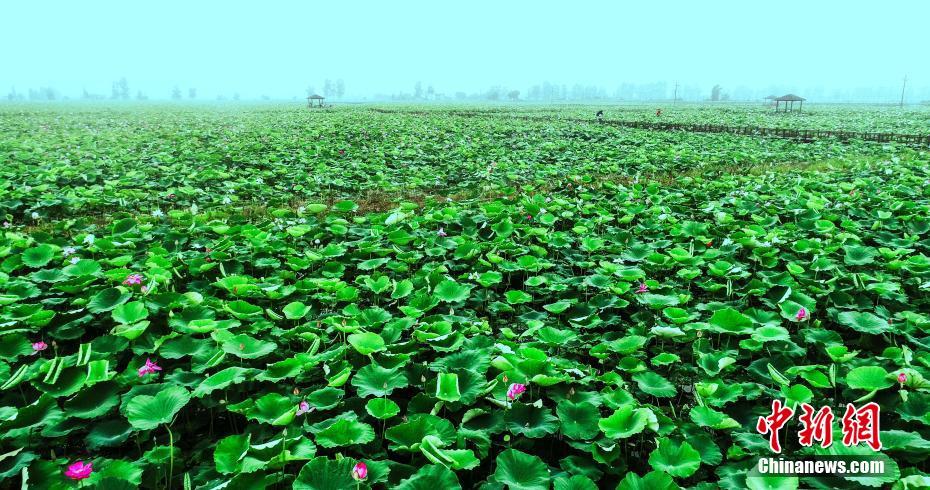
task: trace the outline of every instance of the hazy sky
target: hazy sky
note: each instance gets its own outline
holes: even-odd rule
[[[83,90],[109,95],[112,80],[126,76],[133,94],[140,89],[154,98],[167,98],[173,86],[196,87],[203,97],[240,92],[244,97],[265,94],[280,97],[302,94],[310,83],[321,91],[324,78],[344,78],[349,96],[361,97],[375,93],[410,92],[416,81],[434,85],[437,92],[480,91],[494,84],[523,90],[543,81],[598,84],[611,92],[622,82],[680,81],[684,85],[767,86],[847,88],[870,86],[899,87],[905,72],[915,89],[930,86],[930,0],[868,2],[863,0],[747,1],[475,1],[260,1],[86,1],[6,0],[0,11],[0,91],[51,85],[67,95],[76,96]]]

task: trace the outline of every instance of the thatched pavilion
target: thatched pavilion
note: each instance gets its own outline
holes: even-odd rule
[[[779,103],[784,102],[785,104],[784,108],[785,112],[789,112],[793,110],[793,102],[799,102],[799,113],[802,109],[803,103],[806,99],[793,94],[788,94],[774,99],[776,104],[775,111],[779,112]]]
[[[314,101],[318,101],[318,107],[323,107],[323,102],[325,98],[322,96],[315,94],[314,94],[307,97],[308,103],[308,107],[310,108],[314,107]]]

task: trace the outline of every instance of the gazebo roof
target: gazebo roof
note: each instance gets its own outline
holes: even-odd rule
[[[307,97],[307,99],[321,100],[326,98],[323,98],[325,97],[316,94],[314,94]]]
[[[783,96],[782,96],[775,99],[777,101],[805,101],[806,99],[793,94],[788,94]]]
[[[778,98],[778,97],[774,95],[770,95],[763,98],[766,100],[774,100]]]

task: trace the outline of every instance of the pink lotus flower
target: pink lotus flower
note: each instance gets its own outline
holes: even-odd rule
[[[68,467],[64,475],[73,480],[80,480],[88,478],[93,471],[92,462],[85,463],[80,460],[68,466]]]
[[[143,283],[144,278],[141,274],[129,274],[122,284],[125,285],[139,285]]]
[[[526,218],[531,221],[532,219],[533,221],[533,216],[528,214]]]
[[[437,232],[437,235],[440,237],[446,237],[447,235],[446,231],[445,233],[443,226],[442,228],[441,226]]]
[[[44,341],[40,341],[32,343],[32,348],[35,353],[40,352],[45,350],[49,347],[48,346]]]
[[[518,383],[514,383],[510,385],[507,391],[507,397],[511,400],[515,400],[516,397],[526,391],[526,385]]]
[[[798,311],[795,317],[796,321],[801,321],[805,320],[808,316],[807,310],[803,307],[801,307]]]
[[[148,293],[149,289],[147,286],[142,286],[140,289],[140,290],[143,294]]]
[[[309,404],[309,403],[305,401],[301,401],[298,405],[298,408],[295,415],[300,416],[311,411],[312,409]]]
[[[344,149],[340,149],[339,152],[340,156],[344,156],[346,152],[345,151]]]
[[[152,374],[162,370],[162,368],[148,358],[147,358],[144,365],[138,369],[138,374],[140,378],[148,374]]]
[[[367,479],[367,465],[363,462],[359,462],[352,468],[352,476],[355,480],[359,481]]]
[[[640,283],[640,284],[636,292],[636,294],[641,294],[646,292],[649,290],[647,285],[644,283]]]
[[[899,384],[903,385],[907,381],[907,377],[905,373],[904,374],[903,372],[898,374],[897,379],[899,383]]]

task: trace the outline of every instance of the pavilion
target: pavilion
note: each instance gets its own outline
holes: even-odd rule
[[[323,107],[323,102],[325,98],[322,96],[315,94],[314,94],[307,97],[308,103],[308,107],[310,108],[314,107],[314,101],[318,101],[318,107]]]
[[[806,99],[793,94],[788,94],[783,96],[775,98],[775,111],[778,112],[779,110],[779,105],[781,102],[785,102],[784,108],[785,112],[789,112],[793,110],[793,102],[799,102],[799,113],[802,109],[803,103]]]

